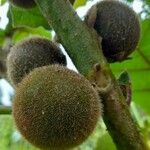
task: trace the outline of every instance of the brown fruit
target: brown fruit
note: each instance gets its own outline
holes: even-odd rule
[[[106,0],[98,3],[91,8],[87,14],[85,18],[85,22],[89,23],[91,21],[92,25],[97,32],[102,38],[102,46],[103,52],[105,56],[109,62],[124,61],[122,60],[128,59],[127,57],[134,51],[139,41],[140,35],[140,25],[138,17],[136,13],[129,7],[125,4],[121,2],[113,0]]]
[[[57,65],[48,66],[37,68],[24,78],[21,83],[19,83],[16,89],[16,94],[14,99],[13,108],[13,114],[17,128],[21,133],[29,142],[38,147],[42,149],[57,149],[61,150],[65,149],[72,148],[84,142],[94,129],[97,123],[98,119],[102,113],[102,108],[100,99],[97,92],[96,92],[87,79],[71,70],[70,70],[65,67]]]
[[[12,85],[17,85],[22,79],[27,74],[35,68],[47,65],[54,64],[59,64],[66,65],[66,58],[62,53],[60,48],[50,41],[46,39],[35,37],[37,38],[32,38],[24,40],[21,42],[12,47],[10,52],[8,55],[7,60],[8,76],[11,81],[14,84]]]

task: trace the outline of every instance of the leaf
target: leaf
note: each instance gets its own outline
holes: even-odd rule
[[[1,140],[0,145],[0,149],[3,150],[7,150],[8,146],[9,146],[12,132],[13,131],[12,127],[13,123],[12,125],[12,120],[11,116],[7,115],[1,115],[0,118],[0,138]]]
[[[51,39],[51,32],[46,30],[42,27],[37,27],[39,28],[18,28],[14,34],[13,35],[12,39],[14,43],[15,43],[28,37],[39,36],[49,39]]]
[[[132,3],[134,0],[128,0],[126,1]]]
[[[42,26],[47,29],[50,29],[50,27],[46,20],[41,13],[37,7],[32,9],[29,9],[27,10],[16,7],[11,6],[10,10],[11,8],[12,19],[13,27],[28,27],[26,26],[35,28],[41,26]]]
[[[0,140],[1,138],[0,145],[0,149],[3,150],[38,150],[38,148],[36,148],[30,144],[25,140],[22,137],[17,131],[16,133],[16,128],[15,130],[13,119],[11,115],[0,115]]]
[[[142,21],[142,31],[141,40],[137,49],[131,56],[133,57],[133,59],[119,63],[112,64],[111,66],[115,74],[117,75],[122,71],[125,69],[128,71],[131,76],[132,87],[133,91],[132,100],[142,108],[146,113],[150,114],[150,101],[149,103],[150,95],[150,43],[149,45],[150,39],[150,20],[148,19]]]
[[[6,0],[0,0],[0,5],[4,5],[6,2]]]
[[[4,41],[5,35],[5,30],[0,29],[0,45],[2,45]]]
[[[150,0],[145,0],[145,3],[149,5],[150,5]]]
[[[86,4],[87,0],[76,0],[74,4],[74,7],[75,9],[79,7],[80,6],[82,6]]]
[[[98,139],[96,148],[94,149],[97,150],[116,150],[115,146],[109,134],[107,133],[105,134],[101,137]]]

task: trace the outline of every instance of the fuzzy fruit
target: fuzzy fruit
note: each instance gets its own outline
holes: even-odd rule
[[[130,7],[123,3],[118,1],[112,0],[104,0],[106,1],[101,1],[93,6],[88,12],[85,18],[85,22],[89,25],[93,27],[102,38],[102,49],[105,56],[109,62],[124,61],[122,60],[128,59],[127,57],[134,51],[139,41],[140,35],[140,25],[139,20],[137,15]]]
[[[100,99],[97,92],[96,92],[87,79],[71,70],[70,70],[63,66],[57,65],[48,66],[37,68],[27,75],[17,87],[13,105],[13,114],[17,128],[21,133],[29,142],[38,147],[42,149],[57,149],[61,150],[71,148],[76,146],[84,142],[94,129],[99,118],[102,113],[102,108]]]
[[[24,40],[21,42],[12,47],[10,53],[8,54],[7,61],[7,66],[8,70],[7,72],[8,76],[11,81],[13,85],[17,85],[22,79],[23,77],[35,68],[40,67],[47,65],[54,64],[59,64],[66,65],[66,58],[62,53],[60,48],[50,41],[46,39],[35,37],[37,38],[32,38]]]

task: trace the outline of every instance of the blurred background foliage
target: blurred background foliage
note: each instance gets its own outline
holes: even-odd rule
[[[131,55],[132,59],[119,63],[111,64],[111,67],[117,78],[124,69],[128,71],[130,75],[132,84],[132,102],[130,108],[132,115],[140,130],[146,143],[150,146],[150,0],[124,0],[124,2],[132,7],[135,3],[137,8],[139,6],[138,13],[141,24],[141,39],[138,46],[136,51]],[[11,6],[7,4],[7,0],[0,0],[0,7],[7,5],[8,9],[7,14],[8,22],[5,28],[0,28],[0,106],[5,105],[10,106],[13,95],[15,92],[13,88],[8,84],[9,81],[7,80],[5,59],[9,51],[10,47],[19,41],[27,37],[34,36],[41,36],[50,39],[52,39],[54,32],[40,12],[37,8],[32,9],[27,11],[16,7]],[[11,115],[0,115],[0,150],[36,150],[37,148],[32,147],[29,143],[24,140],[15,128],[15,126]],[[100,120],[94,132],[87,141],[77,148],[75,150],[115,150],[115,146],[111,138],[107,132],[104,124],[102,120]],[[89,8],[92,3],[96,2],[96,0],[75,0],[74,7],[82,19],[85,9],[87,12],[87,8]],[[68,63],[68,66],[73,66]],[[0,14],[1,17],[4,14]],[[82,11],[82,15],[80,14]]]

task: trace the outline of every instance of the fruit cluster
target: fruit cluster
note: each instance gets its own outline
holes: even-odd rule
[[[81,75],[71,70],[67,69],[66,64],[66,57],[62,53],[59,47],[54,43],[46,39],[41,38],[37,37],[38,38],[31,38],[20,42],[11,48],[11,50],[7,58],[8,75],[16,90],[16,94],[14,98],[13,109],[13,114],[16,125],[18,129],[23,136],[27,140],[34,145],[42,149],[46,149],[49,148],[54,149],[54,148],[62,150],[74,147],[82,143],[91,134],[95,127],[98,120],[102,113],[101,105],[101,101],[96,91],[87,79]]]
[[[46,39],[34,37],[22,41],[13,46],[7,58],[7,64],[8,76],[16,91],[13,104],[13,116],[18,129],[25,139],[26,139],[32,144],[42,149],[56,149],[61,150],[75,147],[85,141],[93,131],[99,118],[102,114],[102,107],[101,100],[98,93],[87,79],[78,73],[70,70],[66,67],[67,63],[65,55],[62,53],[60,48],[54,43]],[[138,18],[134,11],[126,5],[120,2],[112,0],[105,1],[102,1],[94,5],[88,12],[84,21],[89,27],[93,27],[100,37],[102,37],[102,48],[104,55],[109,62],[124,61],[134,51],[139,41],[140,33],[140,27]],[[25,8],[31,8],[35,6],[35,2],[32,0],[8,0],[14,5]]]

